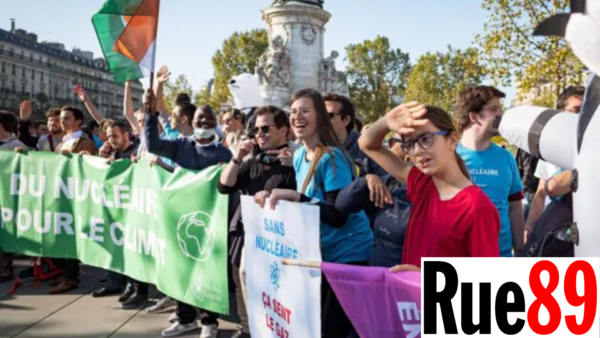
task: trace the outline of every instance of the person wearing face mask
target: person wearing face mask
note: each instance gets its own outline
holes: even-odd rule
[[[498,129],[503,112],[500,100],[505,97],[504,93],[493,87],[487,86],[477,86],[466,89],[459,94],[455,110],[455,114],[458,120],[459,132],[462,132],[462,137],[457,147],[457,152],[463,159],[469,171],[472,181],[482,189],[494,204],[498,210],[501,222],[500,237],[500,257],[511,257],[521,249],[524,244],[524,214],[522,201],[524,197],[523,188],[516,162],[511,153],[490,141],[492,137],[499,135]]]
[[[449,114],[440,108],[423,105],[417,102],[409,102],[398,106],[365,130],[359,140],[359,145],[365,153],[399,181],[407,186],[407,199],[412,205],[406,232],[401,264],[390,270],[397,271],[404,269],[419,270],[422,257],[499,257],[499,241],[500,221],[497,209],[481,189],[470,181],[466,166],[456,151],[459,137]],[[402,149],[411,159],[413,166],[383,146],[384,137],[393,131],[400,134],[402,138]]]
[[[201,170],[222,163],[228,163],[232,158],[231,152],[217,141],[216,132],[217,118],[212,108],[207,105],[201,106],[196,110],[192,123],[194,130],[194,135],[173,139],[160,139],[158,128],[158,113],[156,109],[156,99],[152,90],[149,88],[144,98],[144,106],[150,108],[145,120],[145,126],[144,130],[148,153],[167,158],[183,168],[191,170]],[[173,325],[162,331],[162,336],[174,336],[198,329],[196,310],[190,305],[178,301],[176,315],[172,319]],[[201,338],[216,338],[218,333],[218,314],[201,309],[201,321],[202,325]]]

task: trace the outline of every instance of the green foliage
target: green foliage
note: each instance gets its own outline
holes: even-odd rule
[[[192,99],[193,95],[193,92],[191,84],[190,85],[187,78],[183,73],[176,78],[174,82],[170,81],[165,84],[164,89],[164,96],[165,106],[170,113],[175,105],[175,101],[179,93],[187,93]]]
[[[538,84],[544,81],[549,81],[555,84],[555,96],[570,84],[581,82],[583,65],[572,52],[565,39],[556,37],[532,37],[533,29],[543,20],[557,13],[569,12],[569,0],[483,0],[482,8],[488,12],[483,34],[478,35],[476,39],[483,50],[483,55],[494,81],[506,86],[510,86],[513,77],[519,87],[519,97],[521,98]]]
[[[436,106],[444,109],[449,112],[452,112],[454,103],[459,92],[467,87],[480,84],[486,74],[486,68],[480,64],[478,51],[472,47],[465,50],[453,49],[448,45],[448,51],[444,53],[439,52],[434,54],[428,53],[420,57],[417,63],[414,67],[408,80],[405,98],[406,102],[415,100],[427,104]]]
[[[557,97],[553,91],[549,90],[545,90],[533,100],[532,104],[535,106],[546,107],[551,108],[555,108],[556,104]]]
[[[361,43],[348,45],[346,48],[348,65],[346,69],[351,97],[357,108],[357,112],[365,118],[365,123],[373,122],[390,108],[391,99],[390,95],[403,95],[406,87],[407,78],[410,71],[409,53],[404,53],[399,49],[392,49],[387,37],[379,36],[373,40],[366,40]]]
[[[213,57],[212,61],[214,68],[214,75],[215,81],[212,96],[208,101],[213,103],[216,108],[229,101],[230,94],[227,86],[232,77],[244,73],[254,73],[261,55],[265,52],[268,47],[268,38],[266,30],[262,29],[256,29],[246,32],[236,32],[230,37],[223,42],[221,49],[217,51]],[[207,92],[199,95],[205,100]]]

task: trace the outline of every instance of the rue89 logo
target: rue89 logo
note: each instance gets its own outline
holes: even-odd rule
[[[600,337],[598,301],[599,293],[598,273],[600,268],[600,258],[557,258],[545,259],[523,258],[427,258],[422,263],[422,332],[424,337],[471,337],[475,336],[496,337],[510,336],[527,337]]]

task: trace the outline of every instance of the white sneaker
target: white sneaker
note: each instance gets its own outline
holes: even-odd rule
[[[162,333],[161,333],[163,337],[169,337],[178,336],[178,335],[198,329],[198,325],[196,321],[193,322],[188,324],[181,324],[177,322],[172,325],[168,328],[162,331]]]
[[[202,325],[202,330],[200,335],[199,338],[217,338],[218,333],[218,329],[217,325],[213,325]]]
[[[177,323],[181,320],[180,319],[177,314],[176,312],[175,312],[171,314],[168,320],[171,323]]]
[[[156,304],[146,308],[145,311],[148,313],[156,313],[158,312],[174,306],[177,305],[175,301],[169,297],[166,296],[158,300]]]

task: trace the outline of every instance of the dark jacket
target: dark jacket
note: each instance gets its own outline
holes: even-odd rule
[[[233,206],[234,214],[230,216],[230,223],[229,254],[232,263],[236,266],[240,266],[241,253],[244,243],[244,236],[243,221],[241,218],[241,206],[239,203],[238,193],[252,196],[258,192],[265,190],[270,191],[277,188],[296,190],[295,169],[291,166],[283,166],[279,160],[272,161],[263,153],[258,153],[250,159],[243,162],[239,169],[236,184],[231,187],[218,183],[218,189],[221,194],[229,194],[231,201],[237,201],[237,205]],[[286,145],[280,148],[288,147]]]
[[[534,157],[526,152],[518,148],[515,158],[519,172],[525,192],[528,192],[534,195],[537,190],[539,182],[539,179],[534,176],[539,159]]]
[[[158,156],[168,158],[183,168],[193,170],[202,170],[208,167],[222,163],[230,162],[232,156],[231,152],[224,146],[218,143],[213,144],[206,146],[202,146],[195,140],[193,135],[187,138],[165,139],[160,139],[158,128],[158,117],[153,115],[147,115],[145,121],[145,127],[144,131],[147,144],[148,152]]]
[[[382,177],[388,174],[374,161],[365,155],[359,148],[358,141],[360,134],[354,130],[349,133],[347,138],[343,145],[346,150],[352,158],[360,171],[358,175],[362,177],[368,174],[373,174]]]
[[[345,213],[354,213],[364,210],[370,218],[375,238],[375,251],[369,263],[373,266],[390,267],[400,264],[403,251],[405,233],[409,218],[411,206],[406,197],[406,187],[389,175],[382,177],[383,181],[391,192],[394,199],[394,204],[381,208],[377,208],[370,200],[370,194],[366,179],[362,176],[356,180],[349,186],[340,192],[337,198],[335,206],[337,209]]]
[[[39,138],[40,137],[31,136],[30,131],[29,129],[32,124],[33,123],[29,120],[23,120],[19,119],[18,130],[19,140],[28,147],[34,149],[36,149]]]

